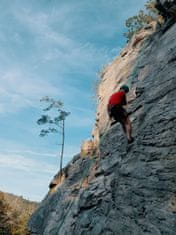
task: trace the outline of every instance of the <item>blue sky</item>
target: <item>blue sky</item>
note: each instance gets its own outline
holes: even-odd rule
[[[97,74],[105,64],[109,63],[119,52],[125,44],[125,40],[123,36],[125,20],[139,11],[144,6],[145,0],[128,0],[128,6],[126,1],[122,0],[32,0],[0,0],[0,95],[0,190],[20,195],[28,199],[40,201],[46,194],[48,190],[48,185],[54,174],[56,174],[59,168],[58,148],[59,136],[54,135],[44,138],[39,137],[40,127],[37,126],[36,121],[40,117],[42,107],[39,101],[45,95],[64,101],[64,108],[72,113],[66,120],[66,141],[64,165],[80,150],[81,141],[91,137],[91,132],[95,117],[95,85],[98,78]]]

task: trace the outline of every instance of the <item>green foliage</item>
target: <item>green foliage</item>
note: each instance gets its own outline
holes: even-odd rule
[[[48,106],[42,110],[45,112],[54,111],[54,112],[56,116],[53,117],[45,114],[41,116],[41,118],[37,120],[37,124],[42,125],[47,124],[49,128],[43,129],[40,132],[40,136],[43,137],[49,134],[50,133],[60,133],[62,136],[62,143],[58,145],[61,145],[60,160],[60,181],[62,177],[62,167],[64,151],[65,132],[65,120],[66,118],[70,113],[63,110],[63,104],[59,99],[58,101],[48,97],[48,96],[41,98],[41,101],[44,101]]]
[[[0,194],[0,234],[3,235],[10,235],[11,230],[11,226],[9,222],[9,218],[8,214],[9,208],[8,204],[7,204],[4,199],[4,195],[1,191]]]
[[[126,26],[128,29],[128,31],[124,33],[124,35],[127,39],[127,41],[129,41],[135,33],[136,33],[146,26],[151,22],[153,21],[157,21],[159,17],[157,9],[155,7],[155,0],[149,0],[145,5],[145,10],[140,10],[138,14],[135,16],[131,17],[126,20]]]
[[[0,235],[28,235],[27,224],[30,217],[33,212],[37,206],[37,204],[26,200],[21,197],[14,196],[14,195],[1,192],[0,193]]]
[[[157,9],[155,7],[156,1],[154,0],[151,0],[147,1],[147,3],[145,5],[146,10],[148,10],[150,15],[155,14],[152,16],[156,16],[158,13]]]
[[[60,127],[60,122],[66,119],[66,118],[70,113],[63,110],[63,103],[59,100],[55,100],[47,96],[45,97],[44,97],[39,101],[47,103],[47,107],[43,109],[44,112],[48,112],[52,110],[54,110],[56,114],[55,118],[45,114],[41,115],[41,117],[37,120],[37,124],[39,125],[43,125],[47,124],[48,126],[48,128],[46,129],[42,129],[40,133],[40,136],[43,137],[49,134],[50,133],[57,133],[59,132],[58,128]]]
[[[130,18],[126,20],[126,27],[128,28],[128,32],[124,33],[125,37],[127,37],[127,39],[131,39],[133,35],[134,34],[140,30],[144,27],[149,23],[149,19],[148,15],[145,14],[144,11],[141,10],[138,14],[138,15],[131,17]]]
[[[20,214],[19,214],[15,212],[14,213],[12,218],[14,222],[14,224],[12,228],[11,234],[14,235],[28,235],[28,231],[27,227],[28,221],[31,215],[32,214],[28,211],[24,212],[26,213]]]

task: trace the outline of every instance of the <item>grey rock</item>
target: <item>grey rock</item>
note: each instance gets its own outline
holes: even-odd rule
[[[176,76],[176,63],[175,59],[176,51],[176,26],[175,24],[166,32],[161,36],[159,32],[152,35],[143,45],[136,59],[136,63],[132,63],[130,68],[131,74],[127,77],[133,80],[132,85],[138,92],[138,96],[132,100],[129,110],[133,126],[133,133],[135,140],[132,144],[128,145],[119,123],[110,128],[106,127],[107,122],[101,123],[100,153],[91,158],[83,158],[78,155],[67,167],[67,177],[61,186],[60,184],[55,192],[48,194],[30,220],[29,227],[32,235],[129,235],[176,235]],[[103,112],[99,114],[103,118]],[[109,69],[114,68],[110,66]]]

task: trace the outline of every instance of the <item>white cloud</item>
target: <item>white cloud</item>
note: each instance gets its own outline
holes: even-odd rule
[[[24,25],[26,30],[30,32],[34,36],[34,40],[39,44],[44,43],[46,47],[46,43],[47,43],[47,47],[50,45],[56,44],[58,48],[67,50],[68,51],[72,48],[74,47],[75,43],[68,37],[62,33],[58,31],[52,29],[52,23],[51,18],[49,13],[39,12],[40,11],[35,12],[35,11],[24,8],[22,9],[14,12],[14,17],[18,20],[20,24]]]
[[[2,150],[0,154],[0,155],[4,155],[8,156],[7,158],[11,157],[10,158],[10,159],[14,157],[13,156],[17,157],[21,157],[22,156],[27,159],[33,159],[34,157],[38,157],[37,159],[41,161],[43,160],[44,161],[47,159],[52,158],[52,160],[57,160],[58,158],[59,151],[58,150],[54,152],[45,152],[40,150],[36,151],[35,151],[28,149],[15,149],[11,150],[7,150],[2,152]],[[77,154],[79,151],[79,147],[67,145],[65,147],[64,155],[66,159],[67,160],[71,160],[75,154]]]
[[[22,195],[26,198],[39,201],[43,199],[47,192],[49,183],[52,179],[54,175],[58,172],[59,168],[59,160],[58,151],[54,153],[55,152],[45,152],[38,149],[37,151],[25,148],[25,146],[20,146],[17,144],[4,141],[1,141],[1,145],[5,146],[5,149],[12,149],[10,150],[6,150],[2,151],[2,147],[0,154],[0,180],[1,178],[0,184],[1,190],[8,192],[14,193],[18,195]],[[64,166],[78,151],[77,147],[69,145],[65,147],[64,162]]]
[[[43,174],[55,174],[56,169],[54,165],[50,165],[49,163],[43,163],[45,162],[35,160],[30,158],[24,157],[24,156],[12,153],[10,154],[4,153],[0,153],[0,162],[1,166],[12,169],[21,170],[27,172],[37,172]]]
[[[57,164],[57,162],[59,167],[59,158],[60,154],[61,146],[58,146],[58,143],[54,145],[50,148],[43,146],[35,146],[30,148],[29,146],[24,145],[24,143],[20,143],[13,141],[2,139],[0,139],[0,144],[1,148],[0,153],[0,162],[1,164],[1,159],[4,163],[8,162],[7,163],[13,162],[9,165],[9,167],[13,167],[13,163],[15,161],[19,162],[24,160],[26,166],[30,167],[32,164],[34,167],[34,171],[32,167],[31,170],[35,172],[38,169],[42,169],[42,167],[37,168],[40,164],[44,164],[44,168],[48,170],[47,165],[49,161],[49,168],[54,167],[56,172],[58,169]],[[65,143],[64,154],[64,164],[71,160],[76,153],[77,155],[80,151],[80,146],[69,144]],[[19,167],[21,170],[21,166],[14,165],[16,166],[14,167]]]
[[[50,157],[55,158],[57,157],[57,153],[41,152],[42,151],[38,152],[30,150],[9,150],[5,152],[8,153],[18,155],[24,155],[22,156],[27,155],[37,156],[46,157]]]
[[[24,25],[26,31],[32,35],[33,35],[33,40],[36,44],[37,50],[40,50],[38,57],[34,59],[39,63],[47,63],[52,61],[57,62],[58,67],[65,72],[70,68],[77,70],[80,69],[86,73],[91,70],[92,72],[92,66],[94,65],[93,71],[95,71],[95,66],[96,66],[109,60],[111,56],[109,50],[102,48],[96,48],[93,44],[87,43],[82,43],[80,40],[74,39],[74,31],[73,35],[65,30],[63,26],[67,22],[69,22],[69,29],[70,31],[75,28],[73,21],[77,17],[74,12],[75,4],[69,4],[58,6],[57,11],[54,11],[54,14],[48,11],[43,12],[39,11],[34,11],[31,9],[22,8],[19,12],[19,9],[13,12],[15,17],[19,22],[20,24]],[[103,31],[103,24],[99,24],[99,28],[102,28],[102,33]],[[81,24],[81,18],[79,24],[80,28],[85,26]],[[97,27],[93,22],[91,26]],[[89,31],[96,32],[97,29]],[[114,30],[107,30],[107,32],[112,31],[114,32]],[[106,28],[109,26],[107,22]],[[79,7],[79,4],[76,5]]]
[[[0,75],[1,86],[0,109],[0,113],[12,112],[20,110],[27,107],[35,107],[36,102],[44,95],[58,96],[67,99],[67,94],[71,94],[72,98],[77,92],[74,91],[74,86],[71,85],[67,78],[65,78],[65,73],[74,72],[82,73],[88,76],[88,74],[95,76],[95,72],[100,64],[110,60],[110,54],[108,50],[104,49],[99,49],[89,43],[83,44],[78,41],[71,39],[62,32],[53,28],[53,23],[64,24],[67,15],[73,10],[71,5],[67,6],[63,5],[56,14],[49,14],[49,12],[33,11],[32,9],[28,9],[23,6],[20,7],[20,12],[18,8],[12,9],[13,14],[20,25],[23,25],[25,30],[29,35],[33,35],[33,41],[37,44],[29,49],[35,52],[33,56],[28,62],[24,56],[24,60],[12,61],[4,52],[4,61],[8,61],[8,68],[1,68]],[[19,43],[23,44],[24,39],[18,30],[14,35],[14,39]],[[47,69],[51,76],[48,75],[41,79],[41,71]],[[58,89],[55,85],[51,85],[53,81],[58,84],[62,89]],[[59,73],[59,79],[57,75],[55,75]],[[27,51],[29,48],[25,47]]]
[[[25,72],[17,70],[12,70],[7,72],[5,71],[0,71],[0,80],[1,84],[0,91],[1,94],[0,99],[0,113],[13,112],[21,109],[27,107],[35,107],[37,102],[38,102],[41,97],[46,95],[46,93],[49,95],[56,95],[60,93],[59,89],[52,85],[48,82],[34,76],[29,77],[30,75],[25,73]]]

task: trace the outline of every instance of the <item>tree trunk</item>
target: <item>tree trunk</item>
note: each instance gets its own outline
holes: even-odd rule
[[[61,148],[60,163],[60,182],[62,178],[62,172],[63,174],[62,170],[63,160],[64,148],[65,134],[65,120],[63,120],[62,127],[62,141]]]

